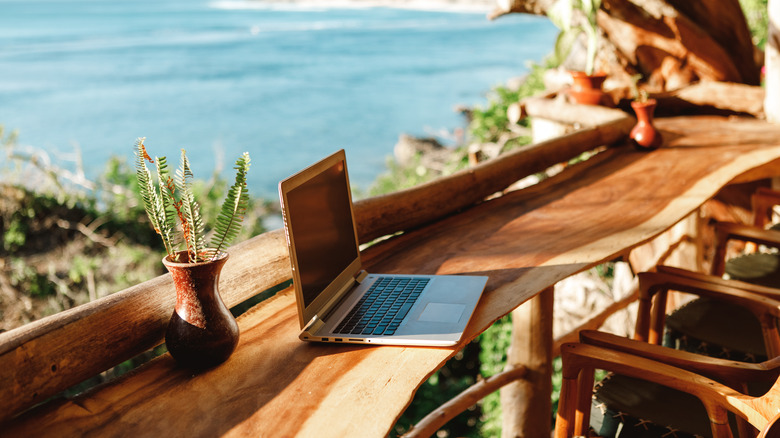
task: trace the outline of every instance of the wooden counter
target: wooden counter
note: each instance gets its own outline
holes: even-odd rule
[[[225,364],[197,376],[177,367],[167,354],[123,378],[74,399],[47,405],[0,426],[2,436],[254,436],[385,437],[422,382],[465,344],[510,311],[562,279],[620,255],[662,233],[702,205],[728,183],[780,175],[780,128],[755,120],[698,117],[657,120],[667,146],[651,153],[638,152],[629,146],[610,149],[531,188],[508,193],[427,226],[373,246],[363,253],[367,270],[378,272],[436,274],[488,274],[488,287],[459,348],[409,348],[311,344],[299,341],[293,293],[287,289],[238,318],[242,336],[235,353]]]

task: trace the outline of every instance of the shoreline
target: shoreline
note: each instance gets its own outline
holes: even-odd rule
[[[390,8],[439,12],[482,13],[488,14],[496,8],[496,0],[216,0],[210,3],[214,8],[237,10],[247,9],[292,10],[307,10],[314,11],[332,9],[351,9]]]

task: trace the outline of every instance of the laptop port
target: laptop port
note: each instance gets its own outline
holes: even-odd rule
[[[342,342],[342,339],[340,338],[334,338],[334,341],[337,342]]]

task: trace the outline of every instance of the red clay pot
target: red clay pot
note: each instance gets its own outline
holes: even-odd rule
[[[235,319],[223,302],[219,294],[218,287],[220,273],[229,256],[225,251],[212,261],[194,263],[175,262],[166,256],[162,262],[171,274],[176,292],[176,305],[165,335],[166,345],[170,353],[179,364],[192,369],[203,369],[212,367],[225,361],[233,352],[238,342],[239,330]],[[188,260],[187,251],[182,251],[177,254],[182,260]]]
[[[631,105],[637,117],[637,123],[633,128],[629,136],[632,142],[637,149],[646,151],[656,149],[661,145],[663,140],[661,134],[653,125],[653,119],[654,113],[657,103],[655,99],[648,99],[646,102],[632,101]]]
[[[603,105],[606,95],[602,90],[602,86],[607,76],[603,73],[588,75],[584,72],[580,71],[570,71],[573,80],[573,84],[568,93],[571,100],[575,103],[589,105]]]

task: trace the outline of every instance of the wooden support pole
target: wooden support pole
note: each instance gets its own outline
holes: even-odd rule
[[[768,37],[765,52],[765,94],[764,109],[768,121],[773,122],[780,122],[780,31],[778,27],[780,24],[780,0],[768,0]]]
[[[551,286],[512,312],[512,337],[507,360],[507,367],[525,366],[528,371],[525,378],[501,388],[501,400],[503,415],[502,437],[507,438],[523,437],[528,438],[548,437],[551,433],[552,351],[552,332],[554,288]]]

